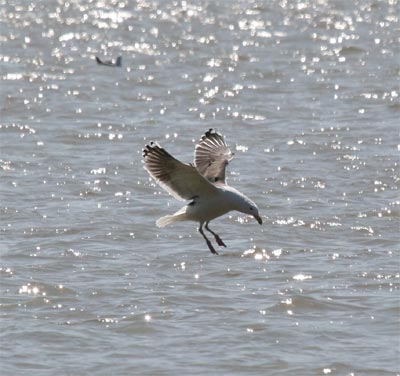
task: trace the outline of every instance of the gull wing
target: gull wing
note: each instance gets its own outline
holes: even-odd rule
[[[212,129],[211,129],[205,133],[195,148],[195,165],[200,173],[202,175],[208,180],[214,183],[219,182],[225,183],[225,173],[226,167],[230,160],[233,159],[233,154],[225,141],[223,136]]]
[[[176,159],[157,143],[152,142],[144,147],[143,154],[145,168],[161,187],[179,200],[190,200],[197,197],[211,195],[217,192],[217,188],[204,178],[193,165],[183,163]]]

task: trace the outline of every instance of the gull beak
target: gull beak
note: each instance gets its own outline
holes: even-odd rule
[[[262,222],[262,218],[257,214],[258,215],[254,215],[254,217],[261,226]]]

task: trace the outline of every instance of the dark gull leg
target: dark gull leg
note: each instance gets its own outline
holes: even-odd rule
[[[209,240],[204,233],[202,228],[203,224],[204,223],[201,223],[199,229],[198,229],[201,234],[204,238],[209,248],[210,252],[214,254],[218,254],[216,250],[214,248]]]
[[[214,232],[208,227],[209,221],[205,223],[205,229],[207,230],[214,235],[216,241],[219,246],[223,246],[226,247],[225,243],[222,240],[219,236],[219,235]]]

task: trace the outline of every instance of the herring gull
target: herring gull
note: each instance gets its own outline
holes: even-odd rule
[[[178,200],[191,202],[172,215],[165,216],[157,220],[157,226],[162,227],[175,222],[189,220],[199,222],[199,231],[205,240],[211,253],[218,254],[212,244],[203,231],[203,227],[213,235],[218,245],[226,247],[220,236],[209,228],[210,221],[231,211],[235,210],[253,216],[260,225],[262,222],[257,205],[243,194],[234,188],[226,184],[225,179],[226,166],[233,157],[232,153],[221,134],[210,128],[202,137],[195,147],[194,164],[183,163],[176,159],[156,142],[150,142],[143,150],[144,164],[145,168],[158,184]]]

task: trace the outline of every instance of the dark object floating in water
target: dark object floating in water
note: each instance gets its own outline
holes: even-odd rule
[[[96,60],[99,65],[103,65],[113,67],[121,67],[122,65],[122,57],[120,56],[117,58],[115,62],[111,60],[107,61],[103,61],[98,57],[96,55]]]

